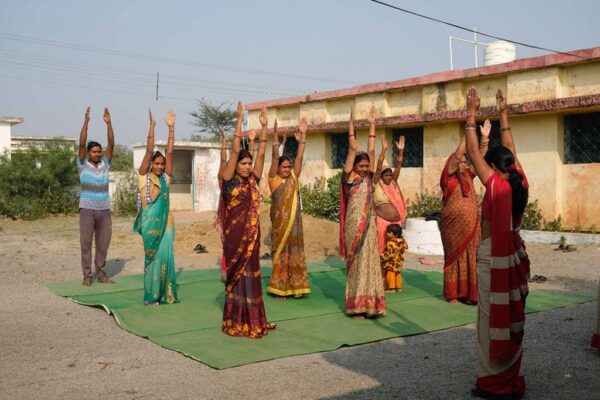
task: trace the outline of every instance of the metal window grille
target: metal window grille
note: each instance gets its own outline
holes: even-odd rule
[[[564,116],[564,159],[567,164],[594,163],[600,162],[600,113],[595,113],[577,114]]]
[[[423,127],[414,127],[416,128],[398,129],[393,129],[393,136],[394,142],[398,141],[400,136],[405,136],[406,142],[405,142],[403,167],[423,167]],[[391,146],[393,149],[393,162],[395,166],[398,150],[395,144]]]
[[[348,154],[349,143],[348,140],[348,133],[343,133],[341,134],[331,134],[331,165],[333,169],[342,168],[344,164]]]
[[[293,159],[296,157],[298,148],[298,142],[295,137],[296,136],[289,136],[286,138],[285,147],[284,145],[283,155],[289,157]]]

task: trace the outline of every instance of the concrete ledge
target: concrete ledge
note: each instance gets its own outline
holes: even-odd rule
[[[559,244],[561,236],[565,237],[567,244],[583,245],[586,244],[596,244],[600,245],[600,234],[582,233],[560,232],[538,231],[521,230],[520,234],[526,243],[529,242],[551,244]]]

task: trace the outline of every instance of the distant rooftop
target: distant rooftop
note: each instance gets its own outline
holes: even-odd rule
[[[23,122],[24,120],[23,118],[19,117],[12,117],[6,116],[4,117],[0,117],[0,123],[8,123],[11,125],[15,125]]]

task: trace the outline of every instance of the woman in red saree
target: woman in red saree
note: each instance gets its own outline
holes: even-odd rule
[[[294,161],[288,156],[279,157],[279,147],[276,119],[274,126],[272,160],[269,172],[269,183],[272,199],[270,215],[272,226],[272,248],[271,252],[273,265],[272,274],[267,291],[284,300],[287,296],[302,297],[310,292],[304,249],[301,208],[298,177],[301,172],[303,156],[306,142],[307,118],[301,117],[295,137],[298,143],[297,153]]]
[[[479,150],[475,121],[480,102],[475,89],[471,88],[467,94],[467,120],[465,128],[467,152],[480,179],[487,189],[482,203],[482,238],[477,257],[479,296],[477,326],[477,347],[478,367],[476,388],[472,390],[473,395],[484,398],[503,396],[510,398],[521,398],[525,393],[525,381],[521,371],[525,317],[525,302],[528,291],[529,261],[519,230],[528,196],[528,183],[517,156],[514,142],[508,121],[507,103],[500,89],[496,94],[496,103],[500,116],[501,145],[489,150],[484,158]]]
[[[393,223],[403,225],[406,219],[407,211],[406,204],[398,183],[398,180],[401,169],[404,156],[403,152],[405,144],[405,139],[402,135],[396,144],[398,150],[398,154],[396,160],[396,165],[393,171],[385,162],[385,155],[382,151],[382,156],[378,158],[377,170],[381,172],[378,179],[376,174],[374,181],[375,186],[373,196],[377,218],[376,218],[378,234],[378,247],[379,253],[382,253],[385,247],[386,237],[386,230],[389,225]],[[387,150],[387,145],[384,143],[383,151]]]
[[[253,167],[251,153],[241,149],[241,126],[243,118],[243,109],[241,103],[238,103],[237,114],[237,122],[230,157],[222,173],[223,183],[222,195],[225,208],[223,218],[223,254],[226,264],[225,301],[223,313],[222,331],[228,335],[252,338],[259,338],[267,334],[269,330],[276,326],[267,322],[263,301],[259,260],[260,242],[260,227],[259,223],[260,197],[258,182],[263,170],[267,129],[267,113],[264,107],[259,116],[262,128],[258,153]]]
[[[345,312],[354,318],[375,317],[385,315],[386,307],[382,276],[377,245],[377,229],[375,219],[375,212],[372,198],[374,169],[375,116],[375,109],[372,108],[368,117],[370,124],[370,129],[368,143],[368,153],[359,152],[354,133],[354,110],[351,111],[349,126],[349,146],[348,155],[343,169],[340,198],[340,247],[341,257],[347,260],[347,278]]]
[[[447,301],[454,304],[465,302],[469,304],[476,304],[478,300],[477,291],[477,276],[476,255],[480,240],[480,224],[478,220],[478,203],[473,181],[475,174],[475,169],[467,164],[465,139],[463,137],[454,153],[447,159],[440,178],[440,185],[443,195],[442,199],[443,205],[440,224],[440,230],[444,251],[444,279],[443,294]],[[481,128],[482,133],[480,147],[483,155],[487,152],[491,127],[491,122],[487,119]]]

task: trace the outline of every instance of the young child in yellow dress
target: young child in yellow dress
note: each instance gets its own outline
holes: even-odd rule
[[[408,246],[405,240],[402,236],[402,227],[398,224],[390,224],[386,229],[386,244],[383,252],[380,256],[381,265],[384,279],[384,285],[386,292],[402,292],[402,279],[401,272],[403,268],[404,260],[404,254],[408,248]]]

